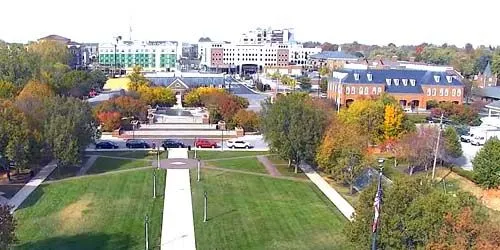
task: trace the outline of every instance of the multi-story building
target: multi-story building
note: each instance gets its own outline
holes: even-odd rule
[[[57,42],[66,45],[69,51],[70,56],[69,65],[71,68],[76,69],[82,68],[84,65],[83,61],[82,44],[75,42],[68,38],[57,35],[51,35],[38,39],[38,42],[51,41]]]
[[[250,44],[273,43],[295,43],[294,36],[294,29],[275,29],[269,28],[265,29],[259,28],[254,29],[256,30],[251,30],[241,35],[239,43],[242,44]]]
[[[83,64],[87,66],[97,64],[98,62],[98,52],[99,44],[97,43],[86,43],[82,44],[82,56]]]
[[[438,71],[407,69],[368,69],[345,69],[334,73],[334,77],[329,80],[327,91],[327,97],[334,100],[342,106],[348,106],[354,101],[372,96],[376,96],[386,93],[394,97],[401,105],[406,110],[425,110],[428,101],[433,100],[438,102],[447,101],[461,104],[463,100],[464,85],[459,77],[454,72],[448,71]]]
[[[335,70],[343,67],[347,63],[353,63],[358,62],[359,58],[355,56],[348,53],[343,52],[339,50],[340,51],[323,51],[317,54],[311,55],[308,60],[308,68],[315,70],[317,70],[322,67],[327,67],[332,70]]]
[[[486,66],[484,71],[480,73],[475,77],[476,85],[480,88],[492,87],[497,86],[498,79],[497,75],[492,73],[491,66],[492,65],[488,62],[487,66]]]
[[[105,43],[99,44],[99,64],[103,66],[123,68],[131,68],[135,66],[141,66],[144,71],[166,72],[176,67],[178,48],[178,42],[160,41],[120,41],[116,44],[110,43]]]

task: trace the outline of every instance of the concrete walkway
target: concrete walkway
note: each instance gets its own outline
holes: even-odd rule
[[[193,214],[189,169],[168,169],[165,190],[162,226],[161,245],[161,250],[196,250]],[[170,159],[188,159],[188,150],[180,148],[178,149],[170,149],[168,155]]]
[[[355,212],[354,208],[334,189],[330,185],[310,166],[306,164],[300,164],[299,167],[303,170],[306,175],[320,190],[339,210],[347,219],[351,221],[353,220],[353,216]]]
[[[257,156],[258,161],[263,164],[268,172],[271,176],[281,176],[281,174],[276,168],[270,160],[265,156]]]
[[[8,202],[9,206],[12,206],[11,211],[12,214],[29,196],[54,170],[57,166],[57,164],[53,163],[49,163],[49,164],[42,168],[38,174],[27,183],[25,184],[23,188],[16,193]]]
[[[85,162],[84,167],[83,165],[77,174],[77,176],[80,176],[86,174],[86,173],[93,165],[99,156],[97,155],[90,155],[89,159]]]

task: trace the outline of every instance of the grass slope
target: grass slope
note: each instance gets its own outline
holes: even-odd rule
[[[19,224],[16,232],[19,239],[16,249],[69,249],[73,250],[82,249],[144,249],[144,215],[150,215],[150,246],[158,246],[160,242],[160,228],[163,205],[163,194],[165,178],[164,174],[159,174],[157,192],[162,195],[158,198],[152,200],[152,173],[149,169],[112,175],[88,177],[42,185],[24,202],[21,208],[14,214]]]
[[[235,159],[229,160],[221,160],[205,162],[210,166],[213,166],[223,168],[240,170],[261,173],[267,173],[267,172],[264,166],[260,163],[256,157],[255,157],[250,158]]]
[[[97,158],[92,167],[88,170],[87,174],[94,174],[106,172],[110,171],[114,171],[134,168],[147,167],[152,167],[152,162],[136,160],[117,159],[113,158],[100,157]]]
[[[320,192],[312,183],[299,182],[212,170],[204,170],[202,182],[192,181],[194,216],[197,249],[298,249],[352,249],[347,243],[342,231],[344,226],[347,221],[340,213]],[[203,191],[208,191],[208,222],[203,223]],[[196,174],[191,175],[194,179]]]
[[[242,152],[234,151],[197,151],[197,157],[202,160],[209,160],[226,158],[250,156],[263,155],[269,154],[269,152],[267,151],[240,151]],[[194,156],[194,151],[190,151],[189,154],[192,159]]]

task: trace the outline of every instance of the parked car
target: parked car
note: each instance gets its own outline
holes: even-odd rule
[[[129,148],[151,148],[151,146],[146,142],[147,141],[134,139],[130,139],[126,141],[126,147]]]
[[[119,145],[113,142],[109,141],[100,141],[95,144],[95,148],[98,149],[115,149],[119,148]]]
[[[217,144],[215,142],[207,140],[208,139],[197,139],[195,142],[195,147],[200,148],[216,148],[217,146]]]
[[[166,150],[166,149],[171,148],[183,148],[188,147],[185,144],[180,141],[168,139],[163,141],[161,146]]]
[[[248,149],[253,147],[250,143],[240,140],[232,141],[234,140],[228,140],[227,142],[227,146],[230,148],[244,148]]]

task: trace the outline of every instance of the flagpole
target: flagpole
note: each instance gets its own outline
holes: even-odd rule
[[[373,250],[377,250],[377,245],[378,227],[380,214],[382,199],[382,188],[381,184],[382,176],[382,168],[381,166],[379,173],[378,183],[376,196],[375,198],[374,205],[375,213],[372,228],[372,244],[371,249]],[[380,165],[382,165],[383,161],[384,160],[379,160]]]

